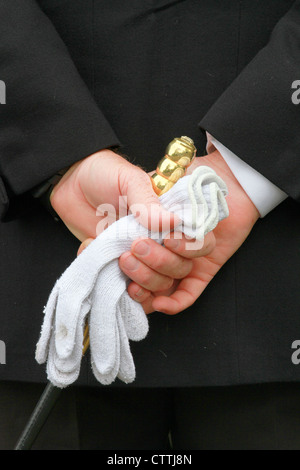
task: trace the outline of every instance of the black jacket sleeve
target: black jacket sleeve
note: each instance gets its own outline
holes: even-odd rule
[[[277,23],[268,43],[254,58],[215,103],[200,122],[200,127],[207,131],[233,152],[287,193],[291,197],[300,202],[300,107],[295,98],[295,81],[300,79],[300,1],[296,1],[286,15]]]
[[[118,139],[81,78],[70,57],[67,49],[52,24],[34,0],[0,0],[0,79],[6,84],[6,104],[0,104],[0,191],[0,199],[4,208],[2,216],[9,204],[9,200],[22,195],[60,170],[85,157],[101,149],[118,145]]]

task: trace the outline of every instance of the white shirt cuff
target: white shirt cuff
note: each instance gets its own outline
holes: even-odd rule
[[[288,195],[262,175],[237,156],[207,132],[207,152],[210,153],[216,149],[218,150],[245,191],[259,212],[262,218],[288,197]]]

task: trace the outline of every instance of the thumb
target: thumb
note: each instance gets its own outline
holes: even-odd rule
[[[140,224],[154,232],[168,231],[172,231],[180,221],[176,215],[166,210],[161,204],[157,195],[154,191],[151,180],[149,175],[142,170],[137,168],[136,173],[128,182],[127,187],[127,201],[130,212],[136,217]]]

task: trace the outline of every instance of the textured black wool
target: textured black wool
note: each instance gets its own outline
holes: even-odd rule
[[[240,157],[288,193],[290,198],[257,223],[245,243],[222,269],[194,305],[173,318],[159,313],[150,314],[150,332],[146,340],[132,346],[137,372],[136,382],[128,387],[171,387],[223,385],[281,381],[299,381],[300,369],[291,360],[293,340],[300,339],[300,232],[299,201],[300,190],[299,159],[299,107],[291,102],[292,81],[300,78],[300,3],[283,0],[208,0],[165,1],[81,0],[12,0],[0,3],[0,79],[6,83],[6,105],[0,105],[0,174],[3,181],[0,193],[7,222],[0,224],[0,339],[6,343],[6,365],[0,365],[0,380],[45,381],[45,370],[33,360],[43,316],[43,308],[55,281],[75,257],[79,243],[61,223],[56,223],[46,211],[32,202],[29,191],[59,170],[103,148],[120,145],[131,161],[150,171],[161,157],[167,143],[176,136],[187,135],[194,139],[199,155],[204,154],[206,139],[203,130],[207,130]],[[86,357],[78,384],[98,386]]]

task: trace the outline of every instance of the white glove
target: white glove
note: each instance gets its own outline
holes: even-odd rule
[[[138,223],[132,214],[112,224],[103,232],[78,256],[57,281],[51,293],[44,311],[45,315],[40,337],[36,350],[36,359],[39,364],[47,361],[47,374],[50,381],[58,387],[64,387],[74,382],[79,375],[81,362],[84,325],[88,316],[92,367],[96,379],[103,384],[110,384],[117,377],[126,383],[131,382],[135,379],[135,369],[128,340],[140,341],[148,334],[148,321],[140,304],[131,299],[126,290],[128,279],[119,268],[118,259],[122,253],[129,250],[134,240],[140,237],[152,238],[161,244],[169,231],[158,233],[150,232]],[[165,209],[175,213],[183,222],[175,229],[193,238],[202,239],[207,233],[215,228],[218,222],[228,216],[228,209],[225,198],[227,191],[225,183],[211,168],[203,166],[197,168],[191,175],[183,177],[166,193],[159,198]]]

